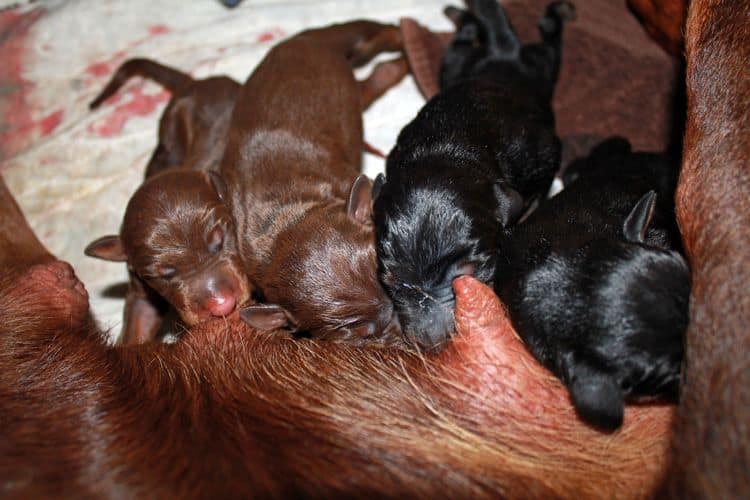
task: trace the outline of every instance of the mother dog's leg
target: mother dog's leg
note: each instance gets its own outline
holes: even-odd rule
[[[684,146],[683,167],[676,201],[679,221],[693,272],[690,324],[687,335],[686,362],[681,399],[673,442],[674,461],[669,488],[676,498],[739,498],[750,493],[750,369],[750,293],[750,122],[750,79],[747,74],[750,55],[750,4],[731,0],[694,0],[689,9],[686,34],[688,117]]]

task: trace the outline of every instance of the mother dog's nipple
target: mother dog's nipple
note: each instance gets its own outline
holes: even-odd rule
[[[212,316],[220,317],[227,316],[233,312],[234,312],[236,305],[236,300],[232,294],[226,294],[224,295],[217,295],[212,297],[207,300],[207,308]]]

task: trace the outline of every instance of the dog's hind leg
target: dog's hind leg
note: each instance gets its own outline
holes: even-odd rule
[[[398,26],[362,20],[358,20],[326,27],[309,30],[298,35],[299,38],[328,46],[331,50],[343,52],[354,68],[365,65],[376,56],[383,52],[403,52],[403,42],[400,30]]]
[[[451,43],[447,48],[442,59],[439,78],[440,89],[445,89],[455,83],[461,78],[467,76],[477,61],[485,55],[486,49],[480,43],[480,31],[479,22],[475,16],[470,12],[449,6],[445,8],[444,13],[456,25],[456,33]]]
[[[497,0],[467,0],[467,6],[470,12],[474,14],[481,25],[485,37],[483,41],[486,46],[487,54],[500,59],[509,60],[518,58],[521,48],[521,44],[510,22],[504,9]]]
[[[391,88],[399,83],[409,71],[409,66],[404,56],[391,61],[386,61],[378,64],[367,79],[359,82],[362,98],[362,109],[366,110],[373,102],[384,94]]]
[[[527,45],[523,47],[521,57],[530,73],[535,75],[540,84],[548,86],[547,90],[551,98],[552,93],[559,74],[562,52],[562,36],[564,23],[575,19],[575,8],[569,1],[555,1],[547,5],[544,16],[540,20],[538,24],[543,43]]]

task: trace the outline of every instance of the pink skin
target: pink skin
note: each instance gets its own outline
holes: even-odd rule
[[[16,290],[19,297],[31,297],[47,301],[47,307],[55,311],[52,315],[56,317],[66,318],[70,325],[78,325],[88,313],[89,306],[88,295],[84,285],[76,276],[71,265],[66,262],[56,260],[49,263],[34,265],[27,270],[23,279],[18,281],[21,290]]]
[[[206,300],[206,308],[213,317],[222,317],[230,315],[235,310],[236,302],[233,290],[223,291],[225,290],[217,290],[211,297]]]

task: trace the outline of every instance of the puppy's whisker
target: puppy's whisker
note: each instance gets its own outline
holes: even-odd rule
[[[430,294],[426,292],[423,288],[405,283],[401,283],[402,287],[415,291],[421,294],[425,298],[431,301],[437,303],[441,302],[436,298]],[[420,305],[424,301],[420,300]]]

